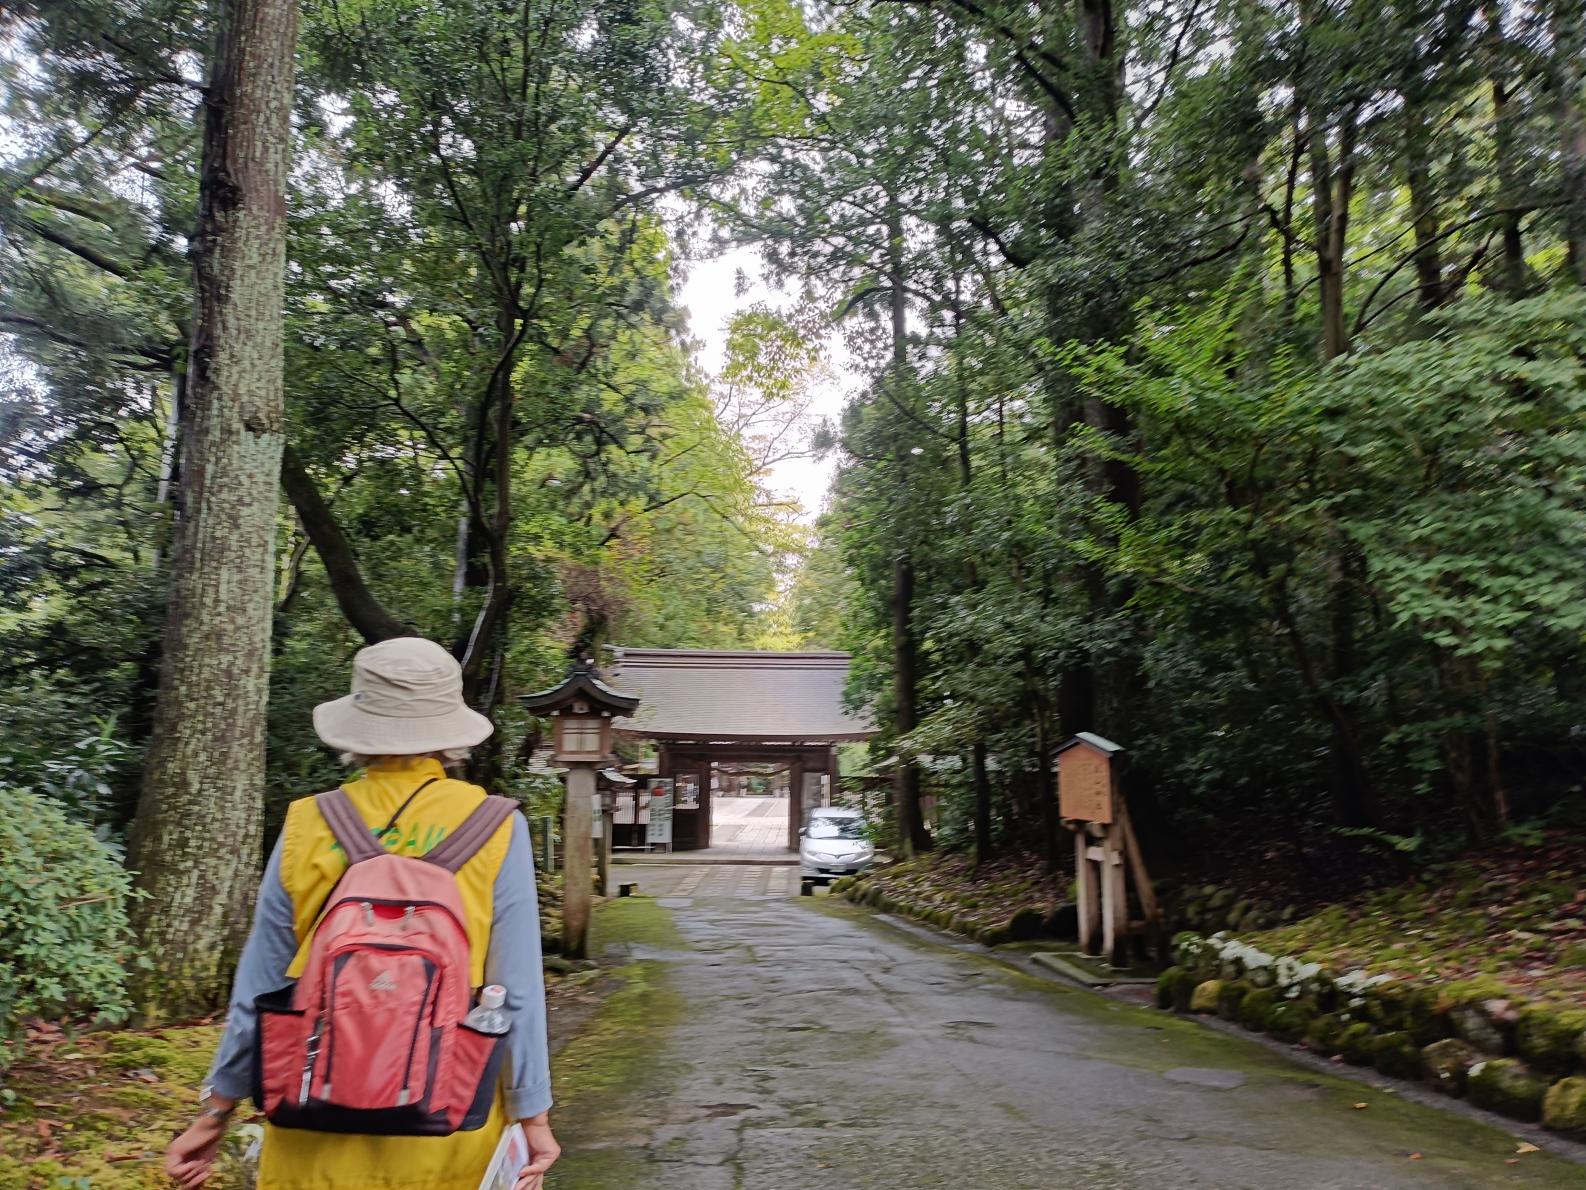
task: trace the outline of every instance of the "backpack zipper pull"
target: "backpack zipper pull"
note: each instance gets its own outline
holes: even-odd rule
[[[401,919],[400,928],[405,931],[411,928],[415,915],[416,907],[412,905],[408,905],[405,909]]]
[[[374,913],[372,903],[366,901],[361,903],[366,926],[373,928],[375,922]]]

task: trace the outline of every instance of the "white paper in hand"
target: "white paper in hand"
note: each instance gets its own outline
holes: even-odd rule
[[[511,1190],[520,1172],[530,1159],[530,1153],[525,1134],[520,1124],[514,1123],[505,1130],[480,1185],[480,1190]]]

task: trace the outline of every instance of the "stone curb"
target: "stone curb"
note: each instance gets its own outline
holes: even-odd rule
[[[1291,956],[1272,955],[1235,937],[1182,934],[1174,941],[1178,963],[1163,973],[1157,983],[1156,1006],[1181,1013],[1210,1014],[1286,1043],[1304,1042],[1307,1049],[1327,1059],[1335,1055],[1354,1066],[1373,1067],[1379,1075],[1425,1086],[1452,1098],[1468,1097],[1473,1106],[1522,1123],[1541,1123],[1549,1135],[1586,1142],[1586,1010],[1542,1002],[1517,1002],[1500,987],[1476,981],[1418,983],[1354,970],[1341,974]]]

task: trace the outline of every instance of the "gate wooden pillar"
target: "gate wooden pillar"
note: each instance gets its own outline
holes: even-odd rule
[[[697,762],[699,789],[699,806],[698,810],[700,849],[710,848],[711,843],[713,807],[712,779],[714,764],[713,756],[708,751],[700,756]]]
[[[797,852],[799,845],[799,831],[803,824],[803,790],[806,767],[803,753],[794,755],[790,765],[789,776],[788,848]]]

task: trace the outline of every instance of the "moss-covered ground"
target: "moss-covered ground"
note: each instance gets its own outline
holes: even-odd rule
[[[649,1123],[645,1105],[664,1108],[668,1069],[653,1059],[684,1008],[679,997],[663,977],[664,965],[652,956],[683,949],[669,913],[644,897],[608,901],[597,918],[594,933],[605,975],[600,1003],[555,1058],[553,1074],[559,1137],[565,1147],[579,1153],[576,1190],[629,1190],[642,1185],[654,1172],[631,1141]],[[566,1169],[552,1173],[549,1186],[573,1188]]]
[[[1534,844],[1501,846],[1429,868],[1409,880],[1327,906],[1294,923],[1248,936],[1251,943],[1272,954],[1303,956],[1337,972],[1360,968],[1418,982],[1456,983],[1475,981],[1490,986],[1495,994],[1586,1005],[1586,839],[1554,835]]]
[[[92,1033],[75,1038],[50,1027],[34,1028],[22,1060],[6,1073],[7,1103],[0,1117],[0,1190],[129,1190],[169,1186],[160,1169],[164,1146],[194,1115],[196,1090],[206,1073],[221,1031],[217,1023],[157,1030]],[[221,1190],[235,1190],[243,1184],[237,1159],[257,1134],[256,1126],[234,1128],[227,1152],[211,1185]]]
[[[1004,926],[1021,907],[1046,913],[1068,897],[1069,878],[1047,873],[1038,858],[1015,856],[976,866],[970,857],[958,854],[938,853],[876,869],[865,877],[865,883],[879,888],[887,897],[956,919],[963,926],[978,930]]]

